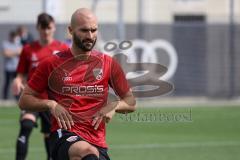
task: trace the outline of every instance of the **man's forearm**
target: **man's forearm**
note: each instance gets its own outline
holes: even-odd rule
[[[132,94],[130,95],[125,97],[119,101],[115,102],[117,103],[117,105],[115,109],[116,112],[119,113],[125,113],[134,112],[136,108],[136,101]]]
[[[41,99],[37,97],[37,96],[32,93],[31,89],[27,86],[24,90],[19,100],[19,107],[22,109],[32,111],[44,111],[48,110],[52,107],[56,106],[57,104],[58,103],[52,100],[42,99]]]
[[[13,50],[6,49],[6,51],[5,49],[3,53],[4,55],[5,56],[9,58],[15,57],[16,56],[20,54],[20,52],[16,51],[18,52],[14,51],[11,51]]]
[[[16,78],[15,76],[15,80],[22,82],[24,82],[24,80],[25,78],[23,73],[17,73]]]

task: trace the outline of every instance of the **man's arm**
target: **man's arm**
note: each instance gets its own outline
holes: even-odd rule
[[[11,49],[4,49],[3,51],[3,55],[6,57],[10,58],[20,55],[22,48],[20,48],[16,51],[12,51]]]
[[[24,80],[25,82],[24,74],[20,73],[17,73],[17,75],[15,79],[13,81],[12,86],[13,94],[15,95],[19,95],[24,88]]]
[[[124,73],[120,65],[116,60],[112,59],[110,74],[109,84],[116,94],[120,99],[121,100],[111,102],[104,106],[100,111],[95,114],[92,123],[92,127],[93,125],[95,129],[97,129],[101,122],[103,120],[108,123],[112,118],[114,116],[115,112],[120,113],[129,113],[135,111],[136,107],[136,101],[129,86],[128,82]]]
[[[50,110],[51,113],[56,119],[60,128],[69,129],[71,129],[71,126],[74,125],[73,122],[72,118],[68,111],[62,106],[57,103],[56,101],[52,100],[42,99],[38,98],[39,94],[39,93],[30,88],[27,84],[26,87],[24,89],[19,101],[19,106],[21,109],[33,111],[45,111]]]
[[[135,98],[132,93],[131,91],[128,91],[125,96],[121,99],[119,100],[121,101],[113,102],[111,103],[117,103],[117,105],[115,109],[116,112],[119,113],[127,113],[134,112],[136,109],[136,102]]]
[[[55,101],[51,100],[47,100],[38,98],[39,94],[39,93],[30,88],[27,84],[23,91],[19,100],[19,107],[22,109],[26,110],[39,112],[40,111],[45,111],[49,110],[54,107],[57,103]]]
[[[97,129],[100,124],[102,120],[105,120],[105,122],[109,122],[112,118],[114,116],[115,112],[124,114],[127,113],[134,112],[136,109],[136,101],[131,91],[131,90],[127,92],[124,97],[122,97],[119,101],[115,101],[110,103],[105,106],[98,112],[96,114],[94,117],[92,124],[93,127],[94,125],[94,129]]]
[[[122,113],[123,114],[133,112],[136,110],[136,102],[135,98],[132,93],[131,90],[127,92],[120,100],[116,101],[114,101],[108,104],[102,109],[106,112],[111,110],[111,111],[113,110],[118,113]],[[103,109],[106,108],[105,110]]]
[[[30,66],[29,65],[29,61],[27,57],[26,47],[23,47],[22,52],[21,52],[17,68],[16,70],[17,74],[16,78],[13,81],[12,86],[13,94],[16,95],[20,95],[21,92],[24,88],[24,86],[26,82],[26,75],[28,70]]]

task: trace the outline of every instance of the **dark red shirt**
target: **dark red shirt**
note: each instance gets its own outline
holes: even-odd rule
[[[42,47],[38,41],[35,41],[32,43],[25,45],[22,51],[17,69],[17,73],[27,74],[29,80],[39,63],[40,62],[51,55],[64,50],[67,50],[68,46],[63,43],[56,40],[55,40],[50,44]]]
[[[71,131],[82,137],[82,138],[91,143],[101,147],[107,147],[105,139],[105,124],[103,121],[96,131],[92,125],[93,115],[106,105],[109,92],[109,85],[119,97],[124,97],[129,90],[129,86],[124,73],[117,61],[106,55],[97,51],[92,51],[88,57],[74,57],[69,49],[68,51],[62,52],[50,57],[39,65],[31,79],[28,81],[28,85],[34,90],[40,93],[47,90],[49,98],[55,100],[67,109],[72,115],[75,124],[72,128]],[[52,118],[52,131],[56,131],[59,127],[55,118]]]

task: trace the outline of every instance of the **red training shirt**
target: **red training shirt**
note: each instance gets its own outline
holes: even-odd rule
[[[39,63],[40,62],[51,55],[64,50],[67,50],[68,46],[61,42],[56,40],[53,41],[53,42],[48,45],[44,46],[43,46],[38,42],[40,41],[35,41],[31,43],[24,46],[22,51],[20,55],[20,58],[17,69],[17,73],[28,74],[28,79],[30,79],[35,70]]]
[[[92,125],[93,115],[97,112],[104,106],[107,104],[109,86],[113,89],[118,96],[122,98],[129,90],[129,86],[124,73],[119,64],[113,59],[111,57],[97,51],[92,51],[89,56],[84,56],[73,57],[70,49],[64,52],[61,52],[47,59],[39,65],[31,79],[28,81],[28,85],[34,90],[40,93],[47,90],[49,98],[55,100],[67,109],[71,114],[74,121],[74,125],[70,131],[75,133],[87,141],[95,145],[106,148],[107,146],[105,139],[105,124],[103,120],[96,131]],[[56,131],[59,127],[55,118],[52,116],[52,125],[51,132]]]
[[[20,58],[17,69],[17,73],[27,74],[27,79],[30,79],[37,67],[39,63],[40,62],[44,60],[46,58],[58,52],[63,51],[68,49],[68,46],[60,41],[54,40],[54,41],[47,45],[43,46],[38,42],[40,41],[35,41],[31,43],[24,46],[22,51],[20,55]],[[42,93],[40,96],[40,97],[45,98],[47,98],[47,93]]]

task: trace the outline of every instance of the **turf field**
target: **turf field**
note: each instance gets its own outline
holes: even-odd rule
[[[113,160],[235,160],[240,159],[240,107],[225,106],[227,107],[211,107],[165,108],[149,108],[139,109],[137,113],[123,116],[117,115],[108,128],[107,140],[110,147],[109,153],[112,159]],[[19,127],[18,125],[19,111],[15,106],[10,108],[0,108],[0,124],[1,128],[0,137],[0,160],[13,160],[15,153],[14,149],[15,143],[15,139],[17,135]],[[41,134],[39,134],[39,129],[35,129],[30,140],[30,146],[28,160],[45,160],[45,155]]]

